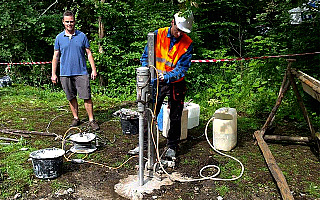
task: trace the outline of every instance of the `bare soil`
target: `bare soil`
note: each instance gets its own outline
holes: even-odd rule
[[[249,199],[259,200],[281,199],[276,183],[268,169],[258,146],[254,144],[253,135],[254,130],[241,129],[241,119],[238,124],[238,140],[236,148],[226,153],[239,159],[244,165],[245,171],[242,177],[236,181],[217,181],[209,180],[186,183],[175,182],[172,186],[164,186],[150,194],[146,194],[143,199],[210,199],[215,200],[221,198],[230,200]],[[114,186],[122,179],[128,176],[137,174],[138,158],[133,158],[121,168],[114,170],[97,164],[89,163],[77,164],[69,162],[64,162],[62,175],[53,180],[45,180],[34,178],[33,185],[26,187],[21,199],[58,200],[62,199],[83,200],[93,200],[126,199],[114,192]],[[269,143],[270,148],[278,164],[283,171],[295,199],[319,199],[320,179],[319,161],[311,146],[303,144]],[[188,138],[180,144],[178,160],[175,169],[167,169],[171,172],[175,171],[187,177],[198,178],[200,169],[207,165],[216,164],[223,168],[220,176],[227,177],[237,176],[241,168],[237,163],[229,164],[230,159],[219,155],[210,148],[203,134],[206,121],[201,121],[199,126],[188,131]],[[118,166],[130,157],[125,154],[138,144],[138,135],[123,135],[120,122],[112,116],[112,112],[116,110],[103,111],[95,110],[101,129],[97,134],[107,142],[99,147],[97,151],[90,154],[85,160],[114,167]],[[274,134],[293,134],[302,136],[309,134],[307,128],[298,129],[294,123],[277,125]],[[63,135],[68,128],[69,116],[62,116],[53,122],[50,127],[50,131]],[[50,147],[61,147],[61,142],[51,137],[41,137],[42,140],[47,140]],[[161,136],[160,151],[165,148],[165,139]],[[40,139],[38,135],[28,141]],[[87,125],[85,122],[79,127],[83,128]],[[27,165],[32,168],[32,164],[28,161]]]

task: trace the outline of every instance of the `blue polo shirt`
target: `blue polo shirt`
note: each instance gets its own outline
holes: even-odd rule
[[[65,31],[64,31],[57,35],[56,39],[55,40],[54,50],[59,50],[60,52],[60,76],[69,76],[84,75],[88,75],[88,71],[87,70],[85,54],[86,50],[85,49],[90,47],[89,41],[88,40],[86,36],[83,32],[76,30],[74,34],[70,37],[66,35],[65,36]]]

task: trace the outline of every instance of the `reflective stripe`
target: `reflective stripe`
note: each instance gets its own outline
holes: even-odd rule
[[[157,72],[160,73],[164,74],[164,75],[168,72],[166,71],[165,71],[157,69]]]
[[[156,57],[156,62],[164,63],[166,66],[173,68],[176,66],[174,65],[173,64],[173,63],[166,60],[167,59]]]

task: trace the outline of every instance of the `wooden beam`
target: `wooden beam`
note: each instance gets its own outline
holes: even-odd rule
[[[290,69],[290,73],[288,75],[289,78],[293,89],[295,94],[297,98],[297,100],[303,115],[309,127],[313,141],[314,140],[316,139],[315,135],[315,131],[309,117],[307,113],[307,109],[305,107],[301,96],[297,88],[297,86],[293,78]]]
[[[283,200],[294,200],[293,196],[290,190],[286,180],[280,168],[277,164],[275,159],[272,154],[266,142],[264,141],[263,136],[260,131],[255,131],[254,134],[255,137],[262,152],[268,167],[272,175],[276,181],[277,185],[279,189]]]
[[[265,123],[261,129],[261,131],[262,137],[265,133],[265,132],[270,125],[273,120],[276,113],[281,103],[283,98],[284,98],[284,95],[288,89],[290,85],[290,81],[286,80],[285,79],[280,90],[278,97],[276,101],[276,103],[268,117]]]
[[[317,93],[320,94],[320,81],[306,74],[301,71],[298,71],[298,73],[295,69],[291,69],[291,73],[295,75],[301,82],[309,86],[313,90]]]

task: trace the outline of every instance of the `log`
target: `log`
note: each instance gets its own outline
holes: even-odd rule
[[[16,142],[20,141],[18,139],[14,139],[10,138],[0,137],[0,140],[12,141]]]
[[[312,141],[310,137],[305,137],[293,136],[289,136],[273,135],[264,135],[264,140],[269,140],[282,141],[299,142],[303,142],[308,143]]]
[[[11,145],[11,143],[0,143],[0,145]]]
[[[298,103],[305,119],[306,120],[310,130],[312,138],[315,140],[316,139],[315,135],[315,131],[309,117],[307,113],[307,109],[305,107],[301,96],[297,88],[297,86],[290,72],[288,75],[293,89],[295,94],[297,98]]]
[[[268,167],[272,175],[276,181],[277,185],[279,189],[283,200],[294,200],[293,196],[291,193],[286,180],[280,168],[277,164],[275,159],[272,154],[266,142],[264,141],[263,136],[260,131],[256,131],[255,130],[254,135],[262,152]]]
[[[33,131],[22,130],[10,129],[0,129],[0,132],[6,131],[7,132],[17,133],[28,134],[40,135],[47,136],[56,136],[56,134],[52,133],[45,132]]]
[[[0,129],[0,133],[1,132],[5,134],[9,134],[14,135],[21,137],[30,138],[31,136],[26,134],[16,133],[9,131],[6,129]]]
[[[276,113],[284,97],[284,95],[288,89],[290,85],[290,81],[286,80],[283,81],[286,83],[283,83],[280,89],[281,93],[280,91],[277,99],[276,102],[276,103],[269,115],[265,123],[261,129],[261,134],[264,135],[265,133],[265,132],[270,125],[273,120]]]

